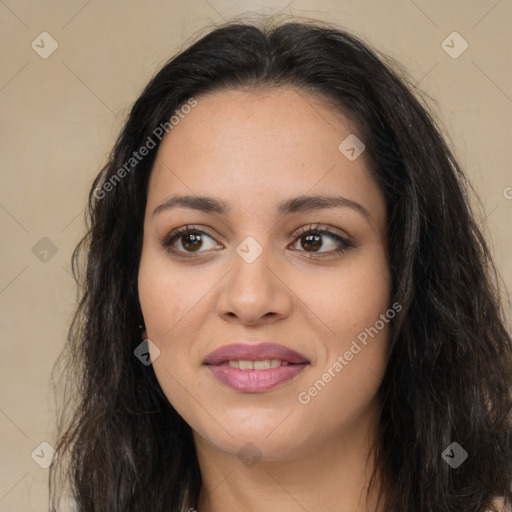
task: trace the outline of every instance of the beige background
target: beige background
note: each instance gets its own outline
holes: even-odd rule
[[[430,95],[432,107],[453,142],[456,153],[482,200],[481,218],[494,248],[497,265],[508,289],[512,291],[512,240],[510,224],[512,209],[511,134],[512,122],[512,4],[511,0],[452,1],[400,0],[376,1],[325,0],[281,2],[219,0],[165,1],[119,1],[82,0],[45,2],[0,0],[1,64],[0,68],[1,156],[0,218],[2,234],[0,289],[1,325],[0,390],[0,512],[47,511],[47,470],[37,465],[30,455],[43,441],[53,442],[54,400],[49,387],[51,368],[64,343],[75,301],[74,282],[70,276],[70,253],[83,232],[83,209],[92,179],[103,164],[132,102],[161,64],[207,26],[246,12],[272,13],[277,12],[320,18],[351,30],[376,47],[403,63],[419,86]],[[455,30],[470,44],[467,50],[455,60],[444,51],[440,43]],[[59,43],[56,51],[44,60],[30,45],[43,32],[47,32]],[[46,236],[57,249],[56,254],[40,252],[49,241],[39,241]]]

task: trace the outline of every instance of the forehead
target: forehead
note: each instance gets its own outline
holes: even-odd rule
[[[356,135],[360,139],[365,139],[342,114],[334,110],[319,96],[292,87],[285,86],[276,88],[250,91],[224,90],[195,97],[197,105],[181,118],[161,143],[151,175],[148,198],[148,208],[175,194],[218,196],[237,207],[261,211],[266,210],[272,201],[278,202],[287,197],[309,194],[341,194],[367,206],[376,220],[384,221],[385,211],[383,198],[369,171],[368,160],[364,152],[352,162],[340,151],[339,146],[347,137]]]

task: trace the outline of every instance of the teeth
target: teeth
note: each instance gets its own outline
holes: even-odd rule
[[[266,359],[264,360],[253,361],[243,360],[230,360],[228,364],[232,367],[242,369],[244,370],[255,369],[259,370],[264,369],[274,368],[282,365],[283,366],[290,364],[288,361],[284,361],[277,359]]]

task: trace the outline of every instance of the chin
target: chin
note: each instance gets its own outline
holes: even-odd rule
[[[304,435],[304,430],[295,425],[291,417],[287,418],[289,412],[278,411],[274,413],[267,410],[266,413],[245,410],[241,411],[226,412],[219,421],[220,425],[209,418],[197,433],[202,437],[222,451],[239,457],[254,456],[267,460],[284,460],[292,455],[296,456],[308,442]]]

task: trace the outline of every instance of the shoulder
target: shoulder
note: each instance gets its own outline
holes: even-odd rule
[[[496,498],[491,502],[491,506],[495,507],[493,508],[495,509],[487,509],[486,512],[496,512],[494,511],[502,512],[512,512],[512,505],[507,506],[505,505],[505,501],[503,497],[499,497],[501,498]]]

